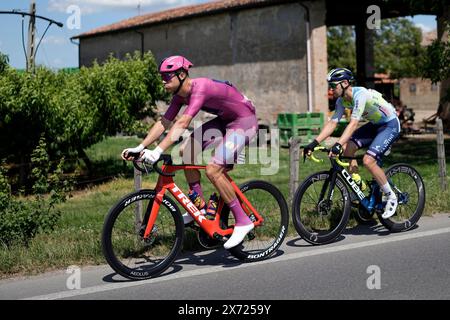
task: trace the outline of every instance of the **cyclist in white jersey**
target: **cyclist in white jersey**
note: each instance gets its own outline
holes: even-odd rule
[[[332,146],[329,156],[332,157],[343,154],[344,156],[353,157],[358,148],[369,147],[363,158],[363,163],[380,186],[387,199],[385,210],[382,217],[388,218],[394,215],[398,204],[396,195],[392,190],[383,171],[377,163],[400,135],[400,123],[394,107],[384,99],[381,94],[375,90],[352,86],[353,76],[350,70],[343,68],[338,68],[330,71],[327,78],[330,87],[333,91],[333,96],[337,98],[335,112],[331,119],[324,127],[315,140],[304,148],[304,155],[310,155],[313,149],[333,133],[340,119],[344,113],[345,109],[351,109],[351,119],[343,133],[336,143]],[[350,172],[354,173],[358,170],[356,161],[351,161]],[[358,124],[361,119],[370,121],[358,129]]]

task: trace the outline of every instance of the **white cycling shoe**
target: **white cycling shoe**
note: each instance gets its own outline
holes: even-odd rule
[[[382,214],[382,218],[385,219],[389,218],[395,214],[398,205],[398,201],[396,197],[395,196],[393,197],[388,197],[387,200],[384,213]]]
[[[233,248],[243,241],[245,237],[250,231],[254,229],[254,225],[252,222],[252,224],[241,226],[235,226],[232,234],[229,240],[224,244],[224,248],[227,249]]]

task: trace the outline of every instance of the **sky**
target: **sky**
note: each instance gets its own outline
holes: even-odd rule
[[[52,24],[45,35],[36,55],[36,63],[55,69],[70,67],[78,67],[78,46],[70,41],[70,37],[86,32],[95,28],[113,23],[142,14],[162,11],[182,6],[205,3],[211,0],[36,0],[37,14],[65,24],[62,28]],[[22,40],[22,15],[12,15],[0,14],[0,52],[8,55],[11,66],[21,69],[25,68],[26,63]],[[0,11],[7,11],[16,10],[28,12],[31,0],[0,0]],[[425,31],[430,31],[436,28],[436,21],[435,16],[418,15],[414,17],[407,17]],[[48,24],[47,21],[36,19],[36,26],[37,31],[36,44],[42,36]],[[24,39],[26,48],[28,29],[28,18],[24,18]],[[74,18],[74,13],[79,9],[80,11],[79,20]]]

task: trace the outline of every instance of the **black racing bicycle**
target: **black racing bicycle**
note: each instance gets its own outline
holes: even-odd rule
[[[330,170],[315,173],[306,178],[299,187],[294,195],[292,213],[294,225],[299,235],[307,242],[315,245],[330,243],[340,235],[348,223],[352,207],[356,208],[356,220],[361,223],[369,222],[377,216],[382,225],[392,232],[400,232],[409,230],[414,227],[422,215],[425,203],[425,188],[422,177],[412,166],[402,163],[395,164],[388,168],[385,172],[392,189],[396,194],[398,201],[398,206],[395,214],[387,219],[383,219],[382,215],[386,203],[383,198],[380,188],[375,180],[368,182],[368,189],[365,194],[354,180],[349,172],[345,169],[350,164],[343,161],[343,157],[330,158],[331,166]],[[324,147],[314,147],[314,152],[321,151],[328,154],[330,150]],[[315,158],[313,153],[310,158],[316,162],[324,161]],[[377,164],[382,165],[381,160]],[[356,158],[344,158],[348,159],[358,159]]]

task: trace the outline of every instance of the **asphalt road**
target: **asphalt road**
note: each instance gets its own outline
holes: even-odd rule
[[[67,289],[77,284],[65,270],[27,278],[0,280],[0,299],[104,299],[203,300],[248,300],[341,299],[381,299],[386,300],[409,299],[450,299],[450,214],[441,214],[430,217],[423,217],[415,229],[404,233],[392,234],[381,226],[358,227],[346,232],[335,243],[323,246],[311,246],[298,237],[286,239],[276,256],[263,262],[242,264],[224,250],[204,251],[181,256],[171,268],[158,278],[142,281],[129,281],[119,276],[108,266],[83,267],[80,271],[80,289]]]

